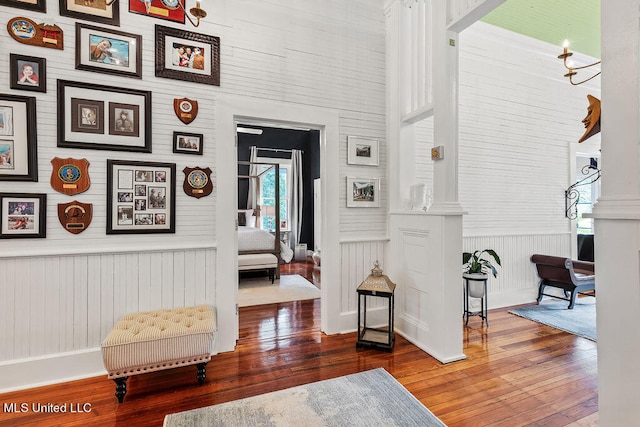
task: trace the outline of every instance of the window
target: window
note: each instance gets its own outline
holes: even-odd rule
[[[584,180],[584,183],[575,187],[579,192],[579,198],[576,205],[577,213],[577,234],[594,234],[593,218],[584,218],[583,214],[592,212],[592,209],[599,196],[600,190],[600,183],[599,179],[594,181],[592,180],[598,176],[596,172],[598,168],[598,158],[592,157],[586,157],[578,156],[576,166],[576,182]]]
[[[270,231],[275,231],[275,212],[273,208],[275,205],[275,168],[267,166],[261,166],[261,173],[268,169],[268,171],[261,176],[259,192],[259,201],[261,208],[261,228]],[[290,167],[290,163],[279,163],[279,169],[280,179],[279,183],[280,209],[280,231],[290,231],[290,225],[289,209],[290,203],[290,184],[289,179]],[[274,162],[281,159],[274,159],[262,158],[258,161],[265,162]]]

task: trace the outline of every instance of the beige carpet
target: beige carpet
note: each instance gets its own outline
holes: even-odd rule
[[[254,279],[241,279],[239,285],[238,302],[240,307],[244,307],[258,305],[321,298],[321,291],[303,277],[299,275],[282,275],[273,285],[267,277]]]

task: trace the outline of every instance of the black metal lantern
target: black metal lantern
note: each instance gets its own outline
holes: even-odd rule
[[[390,352],[392,351],[395,339],[393,323],[394,321],[394,291],[396,286],[383,272],[379,265],[379,261],[376,261],[370,275],[357,287],[358,299],[358,339],[355,347],[369,347],[378,348]],[[382,298],[388,300],[388,321],[386,326],[380,326],[375,328],[367,326],[367,298],[370,297]]]

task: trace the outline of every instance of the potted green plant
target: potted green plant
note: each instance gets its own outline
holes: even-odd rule
[[[469,279],[469,296],[476,298],[482,298],[484,295],[484,282],[488,277],[488,273],[490,272],[497,278],[497,268],[491,263],[494,262],[501,267],[501,260],[497,253],[491,249],[484,250],[477,250],[473,252],[463,252],[463,278]]]

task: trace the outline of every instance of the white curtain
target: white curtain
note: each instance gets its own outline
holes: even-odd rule
[[[249,178],[249,182],[247,204],[247,209],[256,209],[258,202],[258,198],[259,180],[256,178]],[[250,162],[252,163],[249,167],[249,176],[253,177],[258,175],[260,173],[259,169],[259,165],[255,164],[257,161],[257,150],[256,146],[250,146]]]
[[[295,245],[299,245],[302,222],[303,196],[303,186],[302,163],[302,150],[292,150],[291,163],[291,193],[291,216],[292,226],[291,228],[293,236],[292,241]]]

